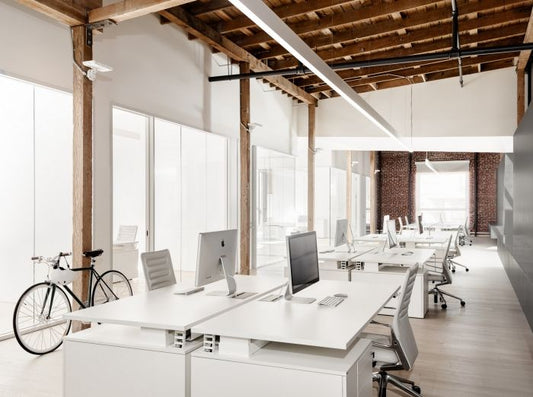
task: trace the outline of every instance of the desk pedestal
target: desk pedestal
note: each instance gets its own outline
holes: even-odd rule
[[[326,397],[368,397],[372,395],[372,362],[370,341],[361,338],[349,350],[340,350],[317,348],[272,342],[248,356],[221,354],[217,351],[210,353],[200,349],[192,353],[191,364],[192,368],[191,391],[192,397],[262,397],[285,396]]]
[[[190,368],[191,352],[201,346],[201,340],[180,349],[164,345],[166,331],[161,330],[162,335],[157,335],[153,332],[146,333],[137,328],[125,326],[102,325],[68,336],[64,343],[64,397],[121,396],[136,397],[157,396],[190,397]]]

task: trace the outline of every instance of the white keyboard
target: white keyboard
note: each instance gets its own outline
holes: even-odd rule
[[[335,307],[339,305],[340,303],[344,301],[344,298],[340,297],[331,296],[327,296],[318,303],[319,305],[331,307]]]

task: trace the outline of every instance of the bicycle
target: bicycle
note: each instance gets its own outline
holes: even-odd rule
[[[116,300],[133,294],[131,285],[124,274],[116,270],[109,270],[100,275],[95,269],[95,259],[103,254],[103,249],[83,252],[84,256],[90,258],[91,262],[90,267],[70,268],[67,258],[71,253],[60,252],[56,257],[46,258],[41,256],[31,257],[34,262],[47,264],[49,268],[46,281],[34,284],[23,293],[16,304],[13,316],[13,324],[14,334],[21,347],[31,354],[42,355],[56,350],[63,343],[63,337],[69,333],[71,326],[71,321],[63,318],[65,314],[72,311],[72,305],[67,293],[83,308]],[[89,295],[87,301],[83,302],[68,286],[76,278],[77,272],[90,271],[88,286]],[[67,267],[61,264],[62,258]]]

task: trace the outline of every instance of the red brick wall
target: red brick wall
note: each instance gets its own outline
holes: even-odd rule
[[[383,215],[388,214],[394,219],[408,215],[411,221],[415,219],[416,203],[416,162],[424,161],[426,157],[426,152],[416,152],[411,154],[403,152],[380,152],[379,159],[380,174],[378,180],[378,228],[382,228],[381,221]],[[477,207],[477,232],[485,233],[489,231],[489,224],[496,221],[497,215],[496,203],[497,187],[496,176],[500,157],[500,153],[461,153],[431,152],[427,154],[432,161],[470,160],[470,227],[472,231],[476,230],[476,216],[475,211]],[[476,163],[478,180],[476,183]],[[477,194],[477,205],[476,207],[476,192]]]

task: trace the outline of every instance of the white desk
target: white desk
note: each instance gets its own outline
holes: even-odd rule
[[[220,281],[206,286],[205,291],[190,295],[175,295],[173,291],[183,288],[177,285],[71,313],[65,316],[70,319],[105,324],[66,337],[64,349],[64,395],[77,397],[101,395],[119,395],[138,396],[155,395],[190,396],[190,353],[203,344],[201,339],[189,338],[191,327],[215,316],[229,311],[279,289],[287,280],[280,278],[236,275],[238,291],[256,292],[256,295],[243,299],[206,295],[210,291],[225,289],[225,281]]]
[[[293,395],[318,397],[333,396],[355,396],[366,397],[371,395],[371,362],[369,341],[358,339],[359,334],[400,288],[397,282],[384,283],[378,287],[364,283],[323,280],[301,291],[297,296],[315,297],[319,300],[328,295],[345,292],[348,296],[338,307],[320,307],[317,302],[310,304],[299,304],[283,300],[272,302],[254,301],[193,327],[193,332],[206,334],[204,349],[196,350],[191,356],[192,373],[191,396],[196,397],[208,397]],[[216,379],[216,387],[210,387],[204,383]],[[234,378],[234,373],[239,373],[238,381]]]

